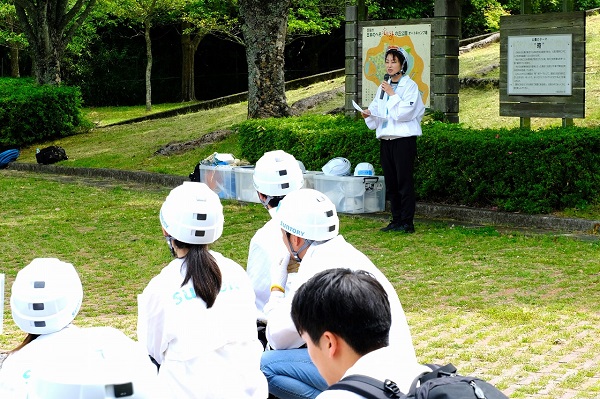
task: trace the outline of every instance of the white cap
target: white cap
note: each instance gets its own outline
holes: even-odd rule
[[[327,162],[322,168],[325,175],[338,176],[346,176],[350,174],[351,166],[350,162],[346,158],[340,157],[336,157]]]
[[[12,286],[10,304],[13,319],[20,329],[30,334],[49,334],[59,331],[71,323],[79,311],[81,306],[83,295],[82,285],[79,276],[72,264],[61,261],[55,258],[36,258],[28,265],[19,271]]]
[[[354,172],[354,176],[374,176],[374,168],[372,164],[364,162],[358,164],[355,168]]]
[[[209,244],[217,240],[222,234],[224,222],[223,208],[218,196],[204,183],[186,181],[181,185],[173,189],[167,197],[160,210],[160,221],[162,226],[170,236],[181,242],[191,244]]]

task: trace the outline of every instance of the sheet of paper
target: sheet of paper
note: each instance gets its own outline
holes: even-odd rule
[[[354,108],[358,111],[362,113],[363,111],[363,109],[353,100],[352,99],[352,104]],[[371,115],[376,117],[386,119],[384,118],[386,117],[375,114],[371,114]]]
[[[354,108],[358,111],[362,113],[363,111],[363,109],[353,100],[352,99],[352,104]]]

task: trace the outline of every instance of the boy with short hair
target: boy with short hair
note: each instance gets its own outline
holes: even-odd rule
[[[348,375],[359,374],[364,375],[383,381],[387,379],[394,381],[402,392],[408,392],[411,383],[416,376],[431,369],[416,362],[403,361],[396,348],[388,347],[391,322],[391,311],[387,293],[382,286],[369,272],[339,268],[326,270],[317,274],[300,287],[293,298],[291,314],[294,323],[299,333],[306,342],[310,357],[324,379],[330,386]],[[357,394],[341,390],[327,390],[319,395],[318,399],[349,398],[362,398]]]

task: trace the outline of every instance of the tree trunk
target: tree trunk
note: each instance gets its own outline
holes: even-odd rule
[[[19,62],[19,49],[16,44],[15,46],[14,43],[10,48],[11,70],[11,77],[16,78],[20,77]]]
[[[196,101],[195,88],[195,53],[200,43],[205,35],[201,34],[191,35],[186,33],[182,33],[181,42],[182,50],[182,85],[181,89],[182,95],[182,101]],[[189,28],[189,23],[182,23],[182,32]]]
[[[239,3],[240,13],[244,21],[242,28],[246,49],[246,55],[248,67],[248,118],[284,117],[289,115],[289,107],[286,101],[284,71],[284,57],[285,39],[287,31],[287,17],[290,0],[241,0]]]
[[[148,20],[144,23],[145,29],[145,37],[146,45],[147,63],[145,76],[146,94],[146,111],[152,111],[151,96],[151,75],[153,59],[152,55],[151,38],[150,34],[151,24]]]
[[[61,84],[61,62],[65,48],[72,38],[76,30],[87,17],[97,0],[80,0],[73,3],[61,0],[32,1],[26,0],[14,0],[15,9],[18,19],[31,47],[33,56],[34,72],[37,82],[41,84]]]

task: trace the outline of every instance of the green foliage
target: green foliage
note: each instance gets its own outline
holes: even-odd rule
[[[236,126],[239,133],[240,147],[243,151],[242,157],[253,163],[261,157],[264,152],[279,149],[283,149],[302,161],[308,170],[320,170],[332,157],[345,157],[354,165],[360,162],[371,162],[374,166],[379,164],[379,145],[372,132],[368,130],[364,124],[342,116],[315,115],[310,116],[253,120],[246,121]]]
[[[78,88],[66,86],[37,85],[30,79],[1,78],[0,83],[0,145],[15,146],[19,147],[41,141],[75,134],[77,130],[89,127],[89,123],[84,120],[81,114],[81,95]]]
[[[334,29],[339,27],[344,20],[345,14],[345,2],[338,0],[315,1],[313,0],[292,0],[288,16],[288,35],[293,38],[299,35],[319,35],[328,34]]]
[[[596,200],[600,176],[600,129],[570,128],[551,128],[535,131],[516,129],[471,129],[457,125],[432,121],[423,124],[423,136],[419,138],[415,176],[418,199],[426,201],[496,208],[508,211],[519,211],[531,214],[546,213],[571,207],[581,207]],[[320,115],[295,118],[250,120],[237,125],[243,157],[254,163],[266,150],[283,149],[303,161],[308,170],[319,170],[329,159],[339,156],[348,158],[352,165],[362,162],[372,162],[378,175],[382,173],[379,160],[379,145],[372,132],[362,122],[341,116],[326,116]]]

